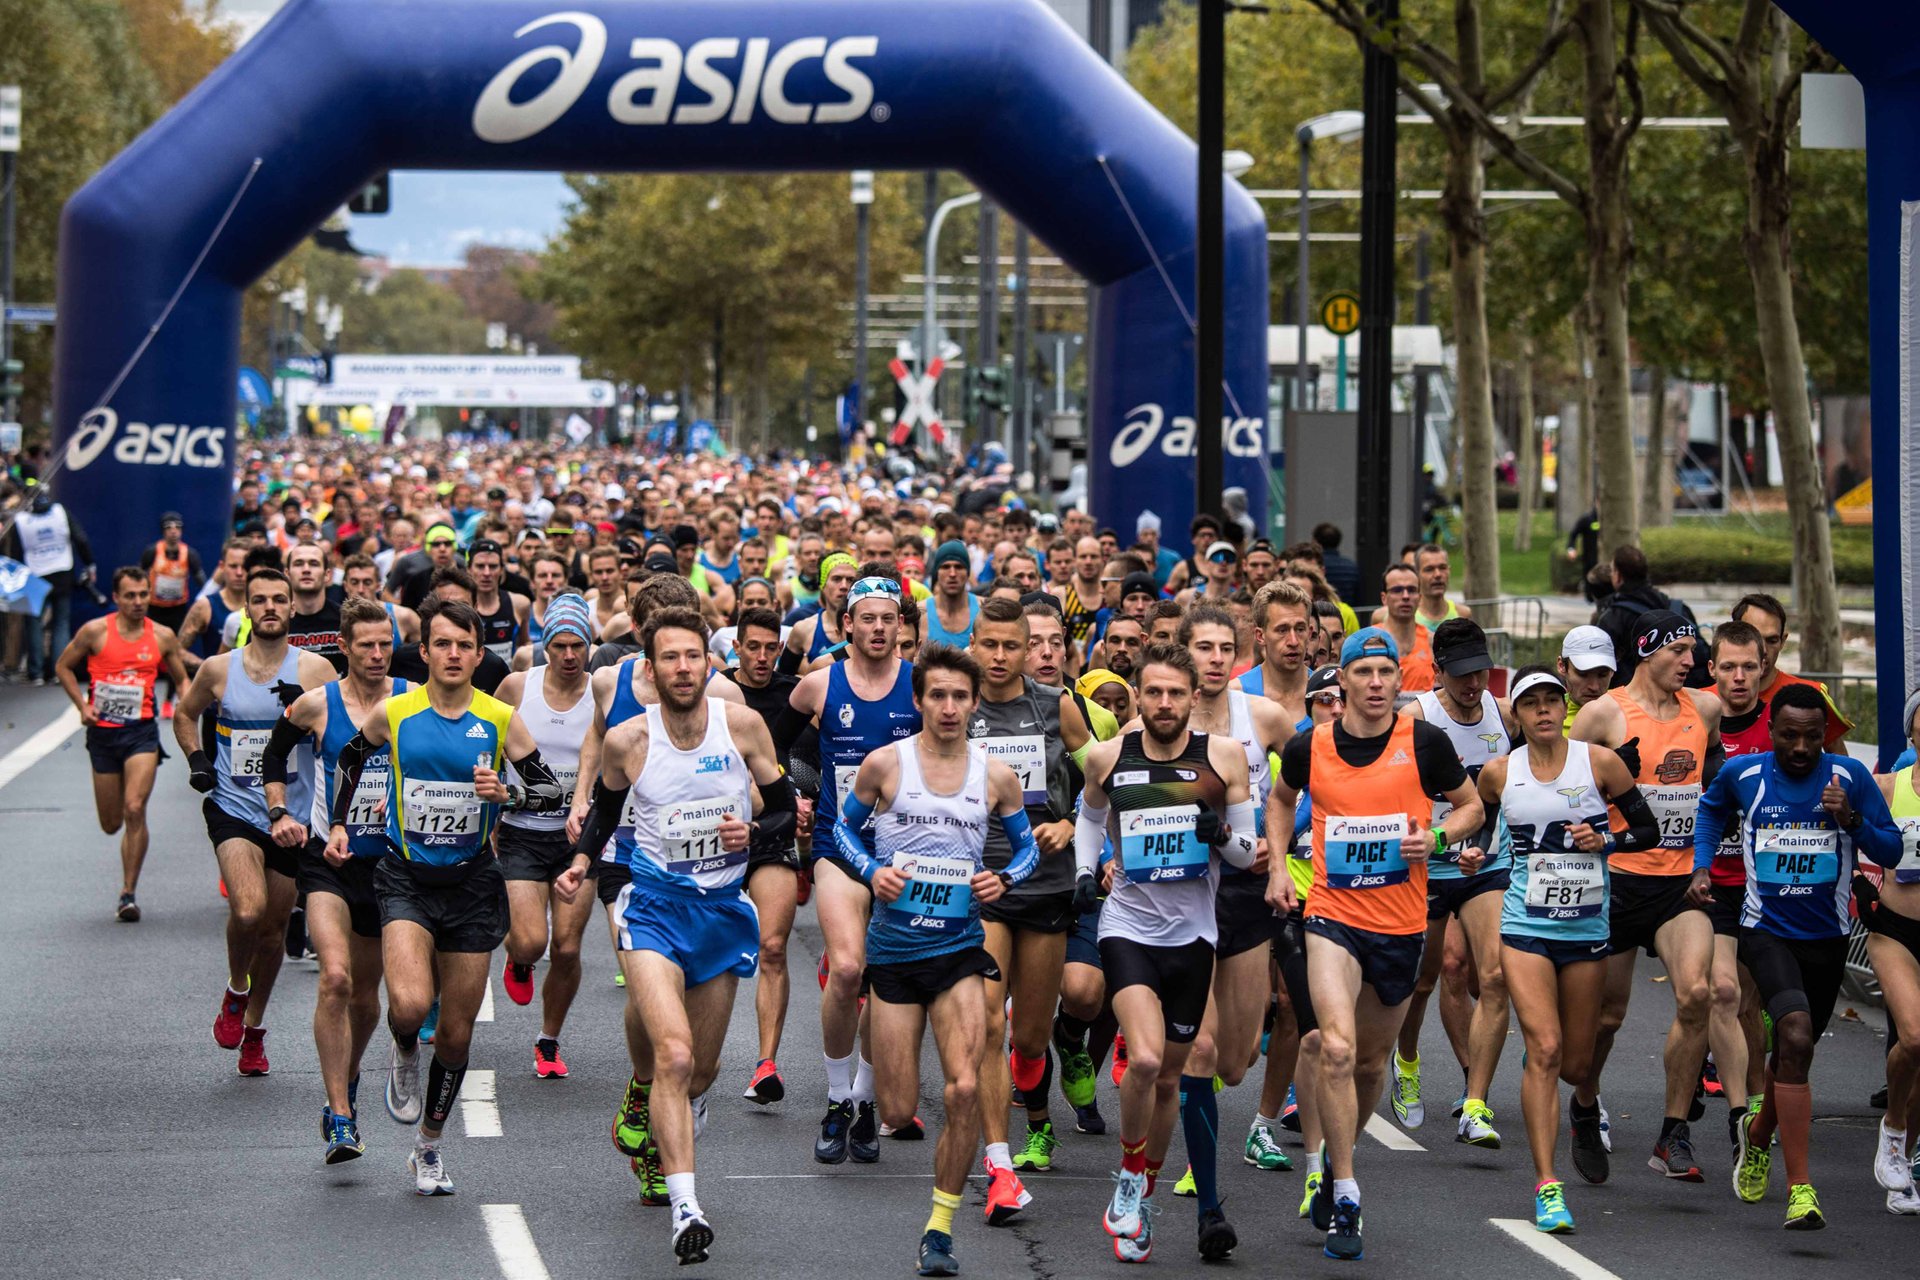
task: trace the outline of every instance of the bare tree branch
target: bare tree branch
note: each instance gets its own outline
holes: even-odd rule
[[[1549,8],[1541,46],[1532,60],[1505,88],[1489,94],[1485,100],[1488,110],[1496,112],[1509,103],[1529,92],[1552,59],[1574,32],[1574,25],[1563,16],[1561,0],[1554,0]]]
[[[1719,66],[1722,76],[1730,82],[1737,74],[1737,66],[1720,40],[1701,28],[1688,17],[1674,0],[1633,0],[1635,10],[1645,12],[1650,18],[1657,16],[1671,23],[1674,29],[1689,43],[1706,54]],[[1671,50],[1677,45],[1663,38],[1662,42]]]
[[[1730,79],[1716,74],[1698,58],[1695,43],[1674,22],[1671,17],[1646,0],[1635,0],[1645,10],[1647,25],[1685,75],[1696,83],[1717,104],[1731,113],[1732,88]]]

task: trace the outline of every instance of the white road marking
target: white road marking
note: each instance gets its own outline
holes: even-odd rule
[[[1364,1127],[1364,1132],[1390,1150],[1408,1152],[1420,1152],[1427,1149],[1377,1113],[1369,1116]]]
[[[930,1180],[935,1176],[930,1173],[823,1173],[722,1175],[723,1180],[812,1180],[848,1177],[862,1179]],[[1112,1183],[1112,1175],[1072,1175],[1049,1173],[1046,1182],[1076,1181]],[[987,1174],[970,1174],[968,1181],[985,1182],[989,1180]]]
[[[468,1137],[494,1137],[503,1136],[500,1114],[495,1099],[495,1073],[490,1070],[471,1070],[465,1075],[459,1100],[464,1131]]]
[[[1550,1263],[1580,1280],[1622,1280],[1617,1274],[1586,1258],[1556,1236],[1541,1232],[1529,1220],[1492,1218],[1490,1224]]]
[[[483,997],[475,1018],[475,1023],[492,1023],[494,1019],[494,1007],[492,979],[490,974],[483,990]]]
[[[5,786],[62,745],[70,737],[82,727],[79,712],[69,705],[57,718],[39,730],[0,760],[0,788]]]
[[[550,1280],[550,1275],[534,1241],[520,1204],[482,1204],[481,1210],[488,1236],[505,1280]]]

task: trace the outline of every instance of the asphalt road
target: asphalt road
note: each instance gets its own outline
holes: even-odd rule
[[[0,788],[0,972],[6,1067],[0,1087],[0,1276],[343,1277],[427,1274],[488,1278],[661,1276],[674,1271],[664,1210],[644,1208],[606,1135],[626,1075],[610,946],[598,922],[588,934],[588,979],[563,1043],[570,1079],[538,1082],[530,1069],[536,1010],[511,1005],[495,981],[491,1023],[477,1030],[467,1099],[443,1149],[459,1195],[432,1201],[414,1197],[404,1163],[408,1132],[386,1120],[377,1099],[385,1048],[370,1050],[365,1159],[328,1169],[316,1124],[322,1100],[310,1034],[312,967],[288,964],[268,1018],[272,1075],[245,1080],[208,1034],[223,979],[223,906],[197,805],[177,760],[162,767],[139,925],[113,921],[118,858],[93,821],[86,758],[77,733]],[[1356,1267],[1323,1259],[1319,1237],[1295,1217],[1302,1174],[1256,1172],[1237,1157],[1257,1096],[1246,1086],[1222,1095],[1222,1185],[1242,1246],[1224,1270],[1266,1274],[1503,1277],[1769,1274],[1784,1263],[1848,1262],[1858,1274],[1910,1274],[1920,1220],[1888,1216],[1870,1170],[1875,1118],[1865,1103],[1880,1079],[1881,1039],[1862,1021],[1838,1019],[1815,1064],[1814,1178],[1832,1227],[1822,1234],[1783,1234],[1784,1185],[1756,1208],[1732,1197],[1719,1104],[1697,1129],[1707,1184],[1671,1185],[1642,1166],[1660,1114],[1659,1044],[1672,1008],[1654,965],[1646,965],[1605,1086],[1616,1142],[1613,1181],[1599,1188],[1568,1182],[1579,1234],[1532,1252],[1531,1179],[1516,1095],[1520,1042],[1514,1033],[1491,1098],[1508,1147],[1493,1153],[1454,1145],[1443,1107],[1459,1086],[1434,1016],[1424,1049],[1437,1119],[1409,1135],[1419,1151],[1362,1139],[1367,1259]],[[909,1276],[930,1190],[931,1144],[884,1143],[879,1165],[824,1168],[810,1158],[825,1082],[816,1044],[818,930],[804,908],[793,946],[797,974],[784,1066],[789,1100],[765,1111],[738,1099],[754,1055],[750,988],[743,986],[700,1160],[700,1196],[719,1235],[707,1277]],[[1079,1276],[1119,1269],[1099,1223],[1118,1141],[1066,1132],[1053,1172],[1028,1178],[1035,1202],[1011,1229],[985,1227],[978,1183],[957,1227],[958,1253],[967,1276]],[[57,690],[0,689],[0,778],[65,704]],[[1162,1192],[1153,1273],[1199,1275],[1190,1204]],[[923,1062],[923,1117],[939,1123],[937,1069],[930,1046]],[[1103,1082],[1102,1109],[1117,1123],[1117,1101]],[[499,1137],[468,1133],[497,1114]],[[490,1108],[481,1071],[495,1072]]]

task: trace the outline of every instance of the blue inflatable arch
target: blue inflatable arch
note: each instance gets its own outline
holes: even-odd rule
[[[166,508],[186,513],[188,539],[209,553],[222,541],[237,443],[233,433],[242,291],[376,173],[396,168],[646,171],[954,168],[969,177],[1098,287],[1091,323],[1090,429],[1096,514],[1130,538],[1137,513],[1153,508],[1177,544],[1193,511],[1193,266],[1197,149],[1037,0],[948,0],[938,5],[882,0],[488,0],[293,0],[257,36],[74,196],[64,212],[60,247],[56,406],[59,496],[89,529],[105,563],[132,560]],[[1264,508],[1267,286],[1265,223],[1258,206],[1235,182],[1226,191],[1227,483],[1246,487],[1256,520]],[[114,379],[153,332],[125,380]]]

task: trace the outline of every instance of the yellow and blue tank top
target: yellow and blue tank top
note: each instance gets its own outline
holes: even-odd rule
[[[469,708],[456,718],[445,717],[431,706],[426,685],[389,698],[387,708],[391,760],[387,823],[388,841],[401,857],[430,866],[449,867],[464,863],[486,852],[502,806],[479,799],[474,788],[473,771],[477,765],[503,772],[507,731],[514,709],[476,689]]]

